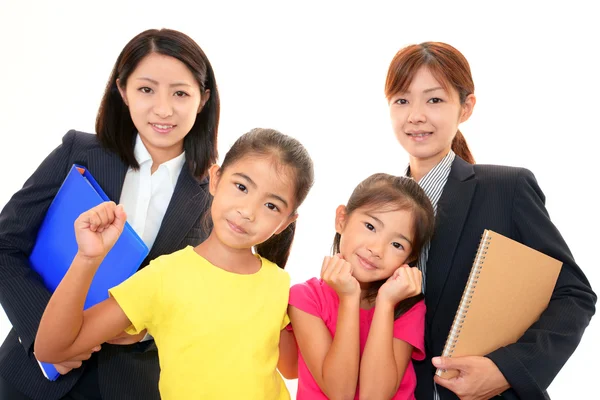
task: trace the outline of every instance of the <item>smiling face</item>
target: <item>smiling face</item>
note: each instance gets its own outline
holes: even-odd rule
[[[409,154],[412,160],[427,161],[434,165],[438,163],[450,150],[454,137],[457,133],[459,124],[467,120],[471,115],[475,101],[474,95],[467,96],[465,102],[461,105],[458,92],[448,84],[447,89],[435,78],[427,67],[421,67],[415,75],[407,90],[391,96],[389,106],[391,122],[395,135],[402,146]]]
[[[175,58],[156,53],[151,53],[140,61],[125,83],[117,81],[117,86],[125,103],[129,109],[131,117],[142,141],[155,162],[161,163],[170,160],[183,152],[183,141],[195,123],[197,114],[201,111],[210,94],[206,90],[203,94],[198,83],[186,65]]]
[[[353,266],[353,276],[361,283],[369,283],[389,278],[397,268],[406,263],[413,252],[414,234],[414,213],[409,209],[395,209],[398,207],[379,207],[375,209],[366,207],[360,207],[348,214],[345,206],[339,206],[336,213],[336,230],[341,236],[339,248],[343,258]]]
[[[289,167],[282,166],[277,158],[271,155],[247,155],[228,165],[225,170],[220,170],[218,166],[213,166],[210,171],[210,192],[214,197],[211,209],[211,214],[214,226],[213,232],[225,246],[235,249],[248,249],[267,240],[273,235],[281,232],[298,217],[295,211],[296,203],[295,199],[294,170]]]

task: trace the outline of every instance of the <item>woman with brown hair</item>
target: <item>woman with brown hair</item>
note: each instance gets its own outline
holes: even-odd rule
[[[546,389],[577,346],[595,310],[596,296],[559,232],[550,219],[544,204],[545,198],[532,173],[524,168],[476,164],[464,137],[457,127],[471,116],[476,102],[469,63],[458,50],[445,43],[428,42],[403,48],[394,57],[389,67],[385,88],[393,129],[398,141],[408,154],[410,163],[407,173],[419,183],[428,195],[436,212],[436,229],[431,243],[422,251],[419,263],[423,273],[425,300],[427,308],[425,328],[426,360],[414,364],[417,375],[416,398],[427,399],[438,398],[485,399],[501,394],[505,399],[546,399]],[[442,351],[469,274],[475,252],[484,229],[491,229],[562,261],[563,266],[548,308],[516,343],[500,348],[484,357],[441,358]],[[450,379],[433,378],[437,367],[459,370],[459,377]]]

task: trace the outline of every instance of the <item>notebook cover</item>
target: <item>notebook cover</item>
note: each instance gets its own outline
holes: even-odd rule
[[[499,348],[516,342],[532,324],[538,320],[542,312],[547,308],[562,266],[562,262],[493,231],[485,230],[466,286],[442,355],[448,357],[473,356],[483,356]],[[446,378],[457,376],[457,371],[437,369],[436,375]]]

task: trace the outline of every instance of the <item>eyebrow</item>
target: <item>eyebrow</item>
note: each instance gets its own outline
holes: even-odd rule
[[[423,93],[427,93],[439,90],[446,90],[443,87],[439,86],[437,87],[435,87],[423,90]],[[407,90],[408,91],[403,92],[403,94],[410,94],[411,92]]]
[[[400,237],[406,241],[412,246],[413,245],[411,240],[409,240],[406,236],[399,232],[394,232],[395,235]],[[380,224],[382,227],[386,225],[379,219],[371,214],[367,213],[365,213],[367,216],[373,219],[379,224]]]
[[[232,174],[232,176],[237,176],[242,178],[246,180],[252,187],[256,188],[257,184],[247,175],[243,173],[237,172]],[[278,200],[284,204],[286,208],[290,206],[288,203],[285,199],[278,195],[273,193],[267,193],[267,196],[275,199]]]
[[[184,82],[176,82],[169,85],[171,87],[184,86],[191,87],[193,86],[189,84]],[[137,80],[144,80],[152,83],[156,85],[159,85],[159,82],[150,78],[146,77],[139,77],[141,78],[137,78]]]

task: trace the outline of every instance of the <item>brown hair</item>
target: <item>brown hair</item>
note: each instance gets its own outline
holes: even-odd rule
[[[167,29],[151,29],[140,33],[128,42],[119,55],[113,68],[100,105],[96,120],[96,132],[99,140],[104,147],[118,154],[124,163],[133,168],[140,168],[134,156],[134,140],[137,130],[133,122],[128,108],[124,102],[117,87],[117,78],[124,88],[127,80],[142,59],[153,52],[175,58],[184,63],[195,77],[204,97],[206,90],[210,90],[210,97],[197,116],[194,125],[184,139],[184,149],[187,164],[193,175],[199,178],[205,176],[210,166],[216,162],[218,156],[217,149],[217,135],[220,111],[220,99],[212,66],[201,48],[188,36],[178,31]]]
[[[303,145],[297,140],[272,129],[255,128],[237,139],[225,156],[220,171],[224,171],[230,165],[244,157],[251,156],[276,156],[281,166],[293,168],[294,176],[295,193],[294,200],[295,208],[292,213],[293,215],[305,199],[314,181],[314,169],[312,159]],[[266,241],[256,246],[256,252],[263,257],[275,263],[281,268],[285,268],[295,234],[295,220],[283,231],[279,235],[274,235]]]
[[[474,93],[474,85],[469,64],[465,57],[455,48],[447,44],[439,42],[426,42],[420,44],[410,45],[400,50],[394,57],[389,66],[385,86],[385,95],[388,101],[397,93],[407,91],[416,73],[421,67],[426,66],[432,74],[447,91],[449,86],[458,91],[460,103],[464,104],[467,96]],[[474,158],[462,133],[458,130],[452,142],[452,150],[460,157],[471,164],[475,164]]]
[[[435,223],[434,211],[430,201],[423,189],[413,179],[406,177],[399,177],[383,173],[376,173],[362,181],[354,190],[346,206],[346,211],[348,216],[357,209],[362,208],[376,209],[383,208],[389,210],[391,206],[398,210],[408,210],[412,212],[414,225],[413,247],[408,259],[418,259],[421,249],[431,238],[433,234]],[[395,317],[396,319],[423,298],[422,294],[401,301],[395,307]],[[386,280],[373,282],[367,290],[367,299],[374,299],[380,287],[384,284]],[[341,234],[336,232],[332,248],[333,254],[340,253]]]

